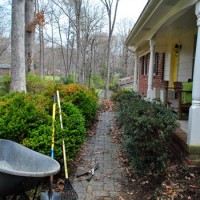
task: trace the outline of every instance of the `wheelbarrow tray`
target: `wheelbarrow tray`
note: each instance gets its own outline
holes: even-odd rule
[[[17,194],[21,191],[26,191],[32,188],[42,179],[48,176],[54,175],[59,172],[60,168],[60,164],[55,160],[47,156],[32,150],[21,145],[15,142],[3,139],[0,139],[0,197],[4,197],[8,195]]]

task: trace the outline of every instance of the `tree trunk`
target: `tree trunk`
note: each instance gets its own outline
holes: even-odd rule
[[[107,11],[109,24],[109,30],[108,43],[107,47],[108,47],[107,53],[106,74],[106,80],[105,89],[104,98],[107,99],[108,97],[109,86],[110,78],[110,60],[111,42],[114,29],[116,18],[117,11],[118,7],[119,0],[116,0],[116,2],[114,12],[113,21],[112,18],[112,5],[113,1],[107,0],[101,0],[101,1],[105,6]]]
[[[12,21],[11,42],[11,80],[10,91],[25,91],[26,93],[26,78],[25,59],[25,50],[24,46],[25,46],[24,42],[25,28],[25,0],[13,0],[12,3]]]
[[[68,78],[69,74],[65,59],[64,50],[63,46],[63,42],[62,37],[60,23],[58,18],[57,24],[58,24],[59,35],[61,44],[61,50],[63,61],[65,72],[66,78]]]
[[[33,57],[33,43],[35,30],[35,26],[33,22],[34,22],[34,0],[25,0],[25,22],[26,26],[25,35],[25,58],[26,70],[29,72],[34,72]]]
[[[82,79],[81,72],[82,68],[81,63],[81,36],[80,37],[81,29],[81,21],[80,23],[81,17],[81,12],[82,0],[77,0],[79,1],[75,1],[75,5],[76,19],[76,33],[77,47],[77,51],[76,68],[78,76],[78,83],[82,83]]]

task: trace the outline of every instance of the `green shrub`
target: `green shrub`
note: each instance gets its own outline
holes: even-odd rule
[[[20,93],[13,93],[0,98],[0,138],[3,138],[15,141],[28,147],[36,151],[49,155],[51,146],[52,134],[52,99],[46,97],[41,94],[39,95]],[[80,146],[85,140],[86,131],[84,118],[78,108],[73,105],[69,103],[62,103],[62,109],[63,123],[64,129],[61,129],[60,124],[58,112],[56,112],[55,131],[55,157],[58,161],[62,160],[62,141],[64,138],[66,147],[68,160],[74,158],[75,154],[79,150]],[[55,110],[58,111],[58,108]]]
[[[105,88],[105,80],[99,75],[93,75],[91,79],[91,87],[96,88],[102,89]]]
[[[171,110],[167,109],[162,103],[157,102],[153,102],[142,100],[139,96],[132,92],[128,91],[120,91],[118,96],[116,95],[112,97],[116,102],[117,111],[118,111],[117,119],[124,129],[123,139],[125,148],[128,156],[133,166],[139,174],[156,173],[163,173],[166,168],[167,159],[169,155],[169,142],[172,134],[175,130],[177,126],[176,117]]]
[[[78,84],[69,84],[67,85],[63,85],[59,87],[60,94],[61,98],[61,101],[66,102],[70,102],[72,103],[79,108],[81,112],[85,118],[86,124],[86,126],[89,126],[96,116],[98,99],[97,94],[95,91],[96,90],[90,89],[88,88]]]
[[[31,92],[36,94],[41,93],[43,93],[51,82],[50,80],[45,80],[39,76],[32,73],[27,73],[26,78],[26,86],[27,92]]]
[[[6,75],[0,78],[0,96],[4,96],[5,95],[9,92],[10,84],[11,79],[10,79],[9,75]]]
[[[0,137],[15,141],[19,143],[23,143],[24,138],[25,138],[29,137],[30,133],[35,130],[39,128],[42,125],[50,125],[50,117],[45,110],[45,108],[42,104],[42,106],[37,105],[37,107],[30,94],[28,95],[24,93],[11,93],[13,94],[6,95],[0,99]],[[47,98],[46,101],[44,102],[47,102]]]
[[[62,109],[63,129],[61,129],[59,118],[59,114],[60,113],[56,112],[55,129],[55,158],[59,161],[61,161],[63,156],[62,155],[62,141],[65,140],[65,143],[67,155],[68,160],[74,158],[81,145],[85,141],[86,135],[85,123],[84,118],[80,112],[73,104],[69,103],[63,103],[61,107],[62,107]],[[48,155],[50,154],[51,143],[52,137],[52,126],[48,127],[42,126],[39,129],[31,132],[30,136],[23,141],[23,144],[28,147],[32,148],[37,151],[44,153]],[[41,132],[42,134],[44,136],[41,136]],[[58,111],[58,108],[55,110]]]
[[[70,74],[68,78],[64,77],[61,77],[61,82],[66,85],[67,84],[75,83],[76,77],[71,75]]]

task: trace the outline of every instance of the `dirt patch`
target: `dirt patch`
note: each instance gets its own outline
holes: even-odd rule
[[[162,175],[150,174],[147,176],[141,177],[137,176],[135,172],[131,166],[124,152],[122,147],[121,149],[121,154],[119,159],[126,174],[127,180],[120,180],[124,188],[123,189],[124,192],[121,195],[120,200],[154,200],[152,199],[161,200],[176,200],[182,199],[187,200],[191,199],[192,200],[200,199],[200,168],[190,168],[179,161],[175,159],[169,160],[167,168],[167,173]],[[117,142],[120,146],[122,142],[120,136],[122,131],[115,122],[115,126],[112,131],[112,138]]]

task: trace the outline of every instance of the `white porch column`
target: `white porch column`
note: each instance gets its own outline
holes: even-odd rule
[[[193,80],[192,100],[192,105],[190,108],[189,115],[188,132],[187,143],[190,147],[191,148],[194,146],[198,146],[200,151],[200,89],[199,91],[200,85],[200,55],[199,57],[200,53],[200,3],[199,1],[196,5],[196,8],[195,12],[197,16],[197,24],[198,28],[197,37],[196,51],[194,67]]]
[[[155,42],[152,38],[150,41],[150,60],[149,65],[148,80],[148,87],[147,94],[147,98],[152,99],[153,99],[153,73],[154,57],[154,50]]]
[[[136,93],[138,90],[138,83],[137,85],[138,81],[138,75],[137,77],[138,66],[138,59],[137,54],[135,49],[134,54],[135,61],[134,72],[134,80],[133,85],[133,89]]]

